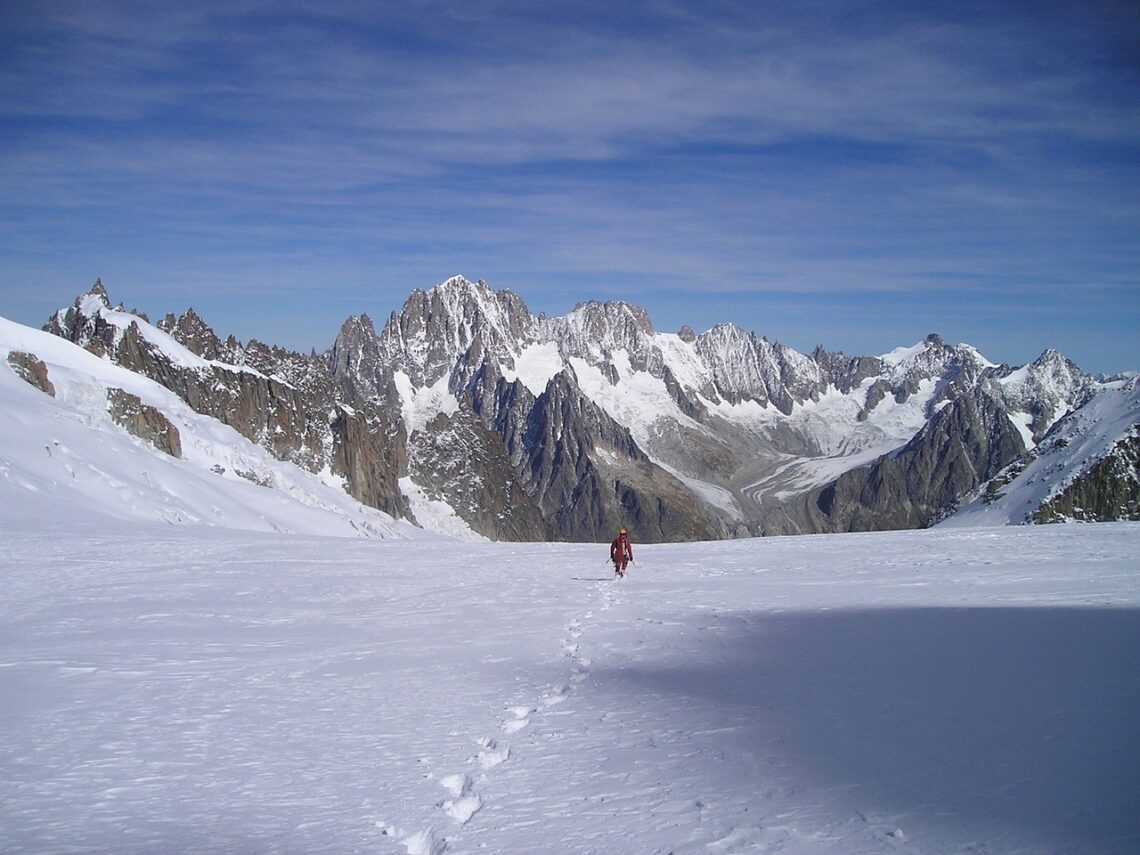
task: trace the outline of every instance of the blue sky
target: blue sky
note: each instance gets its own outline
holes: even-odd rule
[[[561,314],[586,299],[623,299],[644,305],[661,331],[730,321],[805,351],[818,344],[852,354],[880,353],[933,332],[977,345],[992,360],[1020,364],[1055,346],[1090,371],[1140,370],[1140,8],[1133,3],[866,3],[850,0],[783,2],[300,2],[92,3],[13,1],[0,6],[0,315],[36,326],[100,276],[113,298],[157,316],[192,306],[220,332],[303,349],[328,347],[348,314],[367,312],[380,322],[411,292],[458,273],[518,292],[534,313]]]

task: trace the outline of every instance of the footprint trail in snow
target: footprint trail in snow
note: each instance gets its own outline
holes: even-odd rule
[[[566,678],[554,684],[533,703],[513,705],[505,709],[506,715],[501,719],[498,736],[485,736],[476,740],[480,750],[468,760],[469,770],[443,776],[438,781],[450,796],[437,803],[439,810],[452,821],[454,831],[465,826],[485,804],[481,791],[490,783],[489,773],[511,760],[511,747],[501,737],[517,734],[530,726],[534,717],[566,701],[574,687],[588,678],[592,661],[580,651],[584,621],[591,621],[596,613],[589,608],[579,617],[572,618],[564,627],[565,634],[561,646],[565,657],[571,661]],[[435,827],[428,827],[415,834],[402,837],[401,841],[409,855],[440,855],[447,850],[448,836],[441,836]],[[595,585],[596,597],[600,602],[598,610],[604,612],[620,601],[621,596],[608,580]]]

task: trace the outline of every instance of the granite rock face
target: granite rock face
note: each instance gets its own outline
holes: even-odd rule
[[[485,427],[469,410],[463,409],[449,417],[441,413],[422,429],[415,432],[409,445],[409,473],[430,498],[446,501],[471,528],[494,540],[523,541],[546,540],[553,535],[538,504],[525,488],[512,465],[499,435]]]

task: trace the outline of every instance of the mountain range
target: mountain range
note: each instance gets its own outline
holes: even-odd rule
[[[193,412],[233,431],[275,459],[337,486],[358,502],[395,518],[430,526],[424,507],[445,507],[473,532],[494,540],[604,540],[623,524],[639,542],[963,525],[1140,518],[1140,389],[1135,375],[1093,376],[1053,349],[1023,367],[993,364],[968,344],[948,345],[938,334],[882,355],[853,357],[819,348],[806,355],[728,323],[703,331],[656,332],[645,309],[623,302],[586,302],[560,318],[532,315],[519,295],[455,276],[429,290],[415,290],[378,330],[368,314],[347,318],[328,352],[304,355],[254,341],[223,339],[192,310],[156,321],[112,304],[100,281],[47,321],[43,330],[143,379],[129,390],[105,383],[100,413],[158,454],[179,457],[190,422],[172,417],[169,392]],[[24,335],[20,346],[0,344],[13,371],[46,394],[53,394],[53,360]],[[236,473],[258,484],[256,471]]]

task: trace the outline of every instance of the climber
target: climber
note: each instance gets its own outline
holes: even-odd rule
[[[625,528],[623,526],[611,544],[610,551],[610,560],[614,563],[615,577],[623,577],[628,563],[633,560],[632,547]]]

